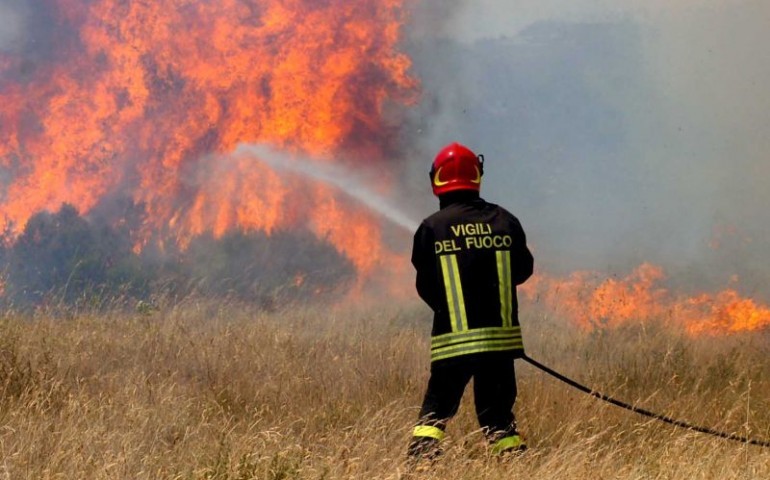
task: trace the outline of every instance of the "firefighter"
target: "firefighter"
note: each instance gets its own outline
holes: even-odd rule
[[[424,220],[415,233],[411,260],[416,270],[417,294],[435,311],[431,339],[431,367],[427,390],[407,454],[414,459],[433,458],[440,453],[439,442],[443,439],[447,422],[456,414],[466,385],[473,378],[476,416],[494,454],[522,452],[526,447],[518,432],[512,409],[517,395],[513,360],[524,353],[518,317],[516,286],[527,280],[533,272],[533,257],[526,244],[524,232],[517,218],[503,208],[482,199],[479,195],[485,160],[461,144],[452,143],[441,150],[435,158],[430,173],[433,192],[439,199],[441,209]]]

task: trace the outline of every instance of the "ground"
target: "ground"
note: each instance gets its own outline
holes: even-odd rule
[[[0,479],[326,479],[401,478],[406,468],[404,454],[428,376],[429,314],[420,304],[296,306],[268,314],[238,303],[190,300],[149,311],[16,314],[6,311],[0,324]],[[741,479],[770,478],[770,450],[710,437],[664,425],[605,404],[569,388],[519,361],[517,366],[520,395],[515,409],[530,449],[524,456],[501,461],[489,454],[474,420],[470,388],[459,414],[449,425],[445,456],[419,479],[527,478],[548,479]],[[770,344],[768,334],[722,337],[691,337],[661,322],[612,330],[585,331],[539,310],[537,304],[521,306],[525,340],[529,355],[604,392],[674,417],[751,437],[770,438]]]

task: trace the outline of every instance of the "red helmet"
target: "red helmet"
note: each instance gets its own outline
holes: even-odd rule
[[[479,191],[484,161],[483,155],[477,155],[468,148],[456,142],[443,148],[436,156],[430,172],[431,181],[434,195],[438,196],[455,190],[470,190]]]

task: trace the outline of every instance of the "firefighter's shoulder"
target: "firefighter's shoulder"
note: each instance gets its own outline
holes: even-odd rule
[[[497,204],[489,203],[489,207],[496,209],[499,213],[500,216],[504,218],[510,222],[515,224],[517,224],[520,228],[521,224],[518,218],[506,208]]]

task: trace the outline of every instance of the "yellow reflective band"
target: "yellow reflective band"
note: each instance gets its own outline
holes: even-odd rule
[[[449,181],[442,181],[440,178],[441,171],[443,167],[439,167],[435,174],[434,179],[434,185],[439,187],[444,186],[449,184]]]
[[[456,326],[457,318],[455,305],[454,290],[452,287],[452,278],[449,271],[448,260],[448,256],[441,256],[440,259],[444,284],[447,299],[448,311],[450,318],[450,322],[452,331],[456,331]]]
[[[518,448],[524,445],[523,441],[519,435],[514,435],[512,436],[504,437],[495,442],[492,446],[492,453],[496,455],[500,454],[508,450]]]
[[[457,291],[457,297],[459,305],[459,311],[461,319],[461,330],[464,331],[469,329],[468,325],[464,297],[457,259],[456,255],[451,255],[451,261],[453,270],[454,280]]]
[[[468,329],[467,319],[464,299],[458,264],[456,255],[445,255],[440,257],[443,279],[445,288],[452,331],[464,331]]]
[[[523,350],[523,341],[521,333],[521,328],[517,326],[508,328],[498,327],[490,327],[470,330],[465,332],[455,332],[439,335],[432,338],[431,343],[431,360],[435,361],[458,356],[482,352]]]
[[[435,439],[439,441],[444,440],[445,432],[439,428],[434,426],[429,426],[419,425],[414,427],[413,436],[416,437],[427,437]]]
[[[485,340],[474,342],[465,343],[431,350],[431,361],[436,361],[455,357],[459,356],[485,352],[495,352],[523,350],[523,344],[521,339],[508,339],[504,340]]]
[[[435,348],[472,341],[488,339],[521,338],[521,328],[520,326],[506,328],[502,327],[492,327],[473,329],[463,332],[455,332],[434,336],[431,340],[431,348]]]
[[[480,169],[476,165],[475,169],[477,174],[476,178],[471,180],[472,183],[476,184],[480,184],[481,182],[481,177],[482,177]]]
[[[499,286],[500,309],[503,326],[512,326],[512,308],[513,304],[512,299],[511,270],[510,251],[496,251]]]

